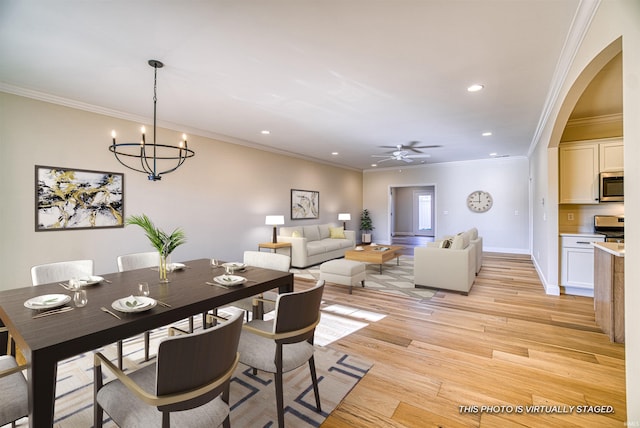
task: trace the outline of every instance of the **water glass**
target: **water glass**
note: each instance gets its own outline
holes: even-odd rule
[[[150,292],[149,290],[149,286],[147,282],[142,282],[138,283],[138,289],[139,295],[144,296],[149,296]]]
[[[82,307],[86,306],[88,302],[87,291],[85,290],[78,290],[74,292],[73,299],[74,303],[76,307]]]
[[[213,258],[212,258],[210,262],[211,263],[211,267],[214,268],[220,267],[219,266],[219,264],[217,259]]]
[[[225,265],[225,271],[227,275],[230,275],[234,273],[234,270],[232,266],[231,265],[227,265],[226,267]]]

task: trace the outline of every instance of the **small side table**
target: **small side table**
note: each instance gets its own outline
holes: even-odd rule
[[[277,249],[284,248],[288,248],[289,250],[289,256],[291,256],[291,243],[287,242],[280,242],[274,243],[270,242],[267,242],[263,243],[259,243],[258,246],[258,250],[259,252],[263,248],[271,249],[274,253],[277,252]]]

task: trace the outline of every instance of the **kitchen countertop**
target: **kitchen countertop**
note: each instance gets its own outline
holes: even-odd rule
[[[624,257],[625,251],[624,243],[606,242],[592,242],[591,244],[596,248],[611,254],[618,257]]]

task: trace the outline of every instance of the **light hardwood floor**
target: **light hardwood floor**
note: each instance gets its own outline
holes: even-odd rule
[[[610,342],[595,324],[592,298],[546,295],[528,256],[485,253],[483,267],[469,296],[440,291],[428,301],[392,296],[356,286],[350,296],[346,287],[331,285],[325,287],[324,299],[326,304],[342,304],[386,314],[384,318],[328,346],[344,352],[356,354],[373,362],[373,367],[326,420],[322,427],[548,427],[622,427],[626,419],[624,346]],[[613,406],[614,414],[583,413],[598,408],[574,406]],[[296,282],[296,287],[307,287],[310,283]],[[534,411],[531,405],[548,406]],[[469,406],[468,411],[461,411],[461,406]]]

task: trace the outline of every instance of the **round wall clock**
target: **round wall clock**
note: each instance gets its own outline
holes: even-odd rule
[[[471,193],[467,198],[467,206],[472,212],[476,212],[480,213],[488,211],[492,207],[493,201],[492,197],[489,192],[485,191],[478,190]]]

